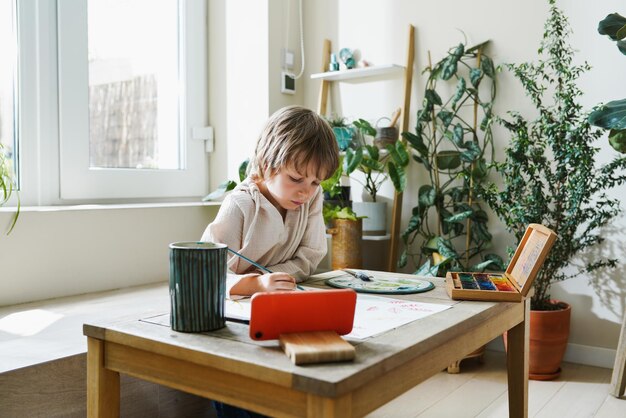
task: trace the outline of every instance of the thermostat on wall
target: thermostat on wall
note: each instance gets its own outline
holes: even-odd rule
[[[285,71],[281,72],[281,93],[286,94],[295,94],[295,78],[293,74]]]

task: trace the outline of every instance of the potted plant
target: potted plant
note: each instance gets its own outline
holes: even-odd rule
[[[600,106],[589,115],[589,122],[593,125],[610,130],[609,135],[609,143],[613,148],[622,153],[626,153],[626,99],[615,100]],[[599,23],[598,30],[600,34],[607,35],[616,42],[619,50],[622,54],[626,55],[626,18],[616,13],[609,15]]]
[[[488,217],[476,193],[488,174],[488,164],[493,161],[492,110],[496,92],[496,70],[491,59],[484,52],[485,43],[469,48],[462,43],[450,49],[443,59],[425,70],[429,74],[424,94],[423,107],[418,110],[415,133],[407,132],[402,133],[412,152],[413,157],[426,171],[429,180],[418,190],[418,200],[406,229],[401,233],[405,248],[398,264],[403,268],[410,260],[415,266],[419,275],[445,276],[446,271],[463,271],[504,270],[502,258],[489,252],[492,237],[487,228]]]
[[[13,174],[12,160],[6,156],[4,146],[0,142],[0,189],[3,193],[0,197],[0,207],[6,204],[15,190]],[[14,228],[20,213],[20,204],[19,195],[17,195],[17,204],[16,211],[7,230],[7,236]]]
[[[334,116],[327,119],[335,135],[336,140],[340,151],[344,151],[349,148],[352,144],[355,132],[353,127],[348,123],[344,117]]]
[[[573,65],[574,49],[568,44],[569,26],[566,16],[555,5],[555,0],[549,0],[550,10],[539,52],[539,62],[506,65],[519,81],[538,112],[536,118],[528,119],[516,112],[509,112],[512,119],[501,121],[511,135],[511,142],[506,151],[505,161],[495,166],[502,179],[502,187],[493,184],[485,190],[484,196],[494,211],[519,242],[528,223],[540,223],[555,231],[559,236],[534,282],[535,292],[531,299],[530,334],[530,365],[531,379],[551,379],[557,377],[569,335],[570,307],[566,302],[552,300],[550,293],[552,284],[576,276],[615,266],[618,261],[599,256],[570,273],[564,269],[577,267],[570,261],[577,255],[602,241],[601,228],[609,223],[620,211],[620,200],[607,197],[606,191],[626,182],[626,157],[616,158],[608,164],[600,165],[597,160],[599,148],[593,146],[603,133],[589,124],[587,114],[577,100],[582,94],[576,83],[579,76],[590,68],[587,64]],[[552,364],[543,364],[542,360],[553,359]],[[547,341],[542,340],[542,336],[550,337]]]
[[[332,227],[327,229],[327,233],[332,235],[331,256],[331,266],[333,270],[345,268],[362,268],[362,223],[363,217],[358,215],[349,207],[335,207],[324,207],[324,217],[332,222]]]
[[[382,150],[376,146],[367,144],[365,140],[366,136],[376,136],[376,130],[369,122],[363,119],[359,119],[353,122],[359,135],[359,140],[354,150],[346,149],[343,169],[346,174],[350,175],[357,171],[362,173],[362,177],[354,176],[350,177],[362,185],[366,196],[362,202],[353,202],[353,208],[360,216],[365,216],[363,228],[364,234],[377,235],[386,234],[386,202],[377,201],[378,192],[387,179],[391,179],[395,190],[399,192],[403,192],[406,185],[406,167],[410,161],[405,145],[401,142],[386,145]]]
[[[352,204],[350,196],[350,185],[342,185],[342,182],[346,176],[344,176],[343,165],[343,155],[340,155],[339,160],[339,165],[338,167],[331,177],[321,182],[321,186],[324,194],[324,207],[328,209],[334,208],[335,206],[339,206],[340,208],[347,207],[352,207]],[[330,220],[325,218],[326,223],[330,228]]]

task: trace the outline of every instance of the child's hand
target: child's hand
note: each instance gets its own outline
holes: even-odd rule
[[[235,295],[250,296],[258,292],[287,291],[291,291],[296,289],[296,279],[286,273],[276,272],[277,273],[255,274],[244,275],[230,290],[230,295]]]
[[[291,276],[285,273],[275,272],[277,273],[267,273],[259,276],[260,285],[264,288],[262,291],[272,292],[273,291],[291,291],[296,289],[296,280]]]

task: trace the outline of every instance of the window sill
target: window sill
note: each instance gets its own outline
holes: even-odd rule
[[[21,212],[52,212],[75,211],[106,210],[134,209],[169,208],[196,207],[220,206],[222,202],[165,202],[163,203],[139,203],[117,204],[90,204],[68,205],[38,206],[22,206],[20,209]],[[15,206],[0,207],[0,212],[15,212]]]

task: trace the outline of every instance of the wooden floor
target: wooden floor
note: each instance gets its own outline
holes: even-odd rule
[[[467,417],[508,417],[508,407],[505,356],[502,352],[486,350],[484,364],[479,364],[476,359],[466,359],[461,364],[461,374],[451,374],[442,372],[412,389],[403,395],[368,415],[369,418],[448,417],[458,418]],[[553,418],[558,417],[588,417],[621,418],[626,417],[626,395],[619,399],[609,395],[609,385],[612,371],[608,369],[569,363],[564,363],[562,373],[559,379],[552,381],[529,381],[529,417]]]

